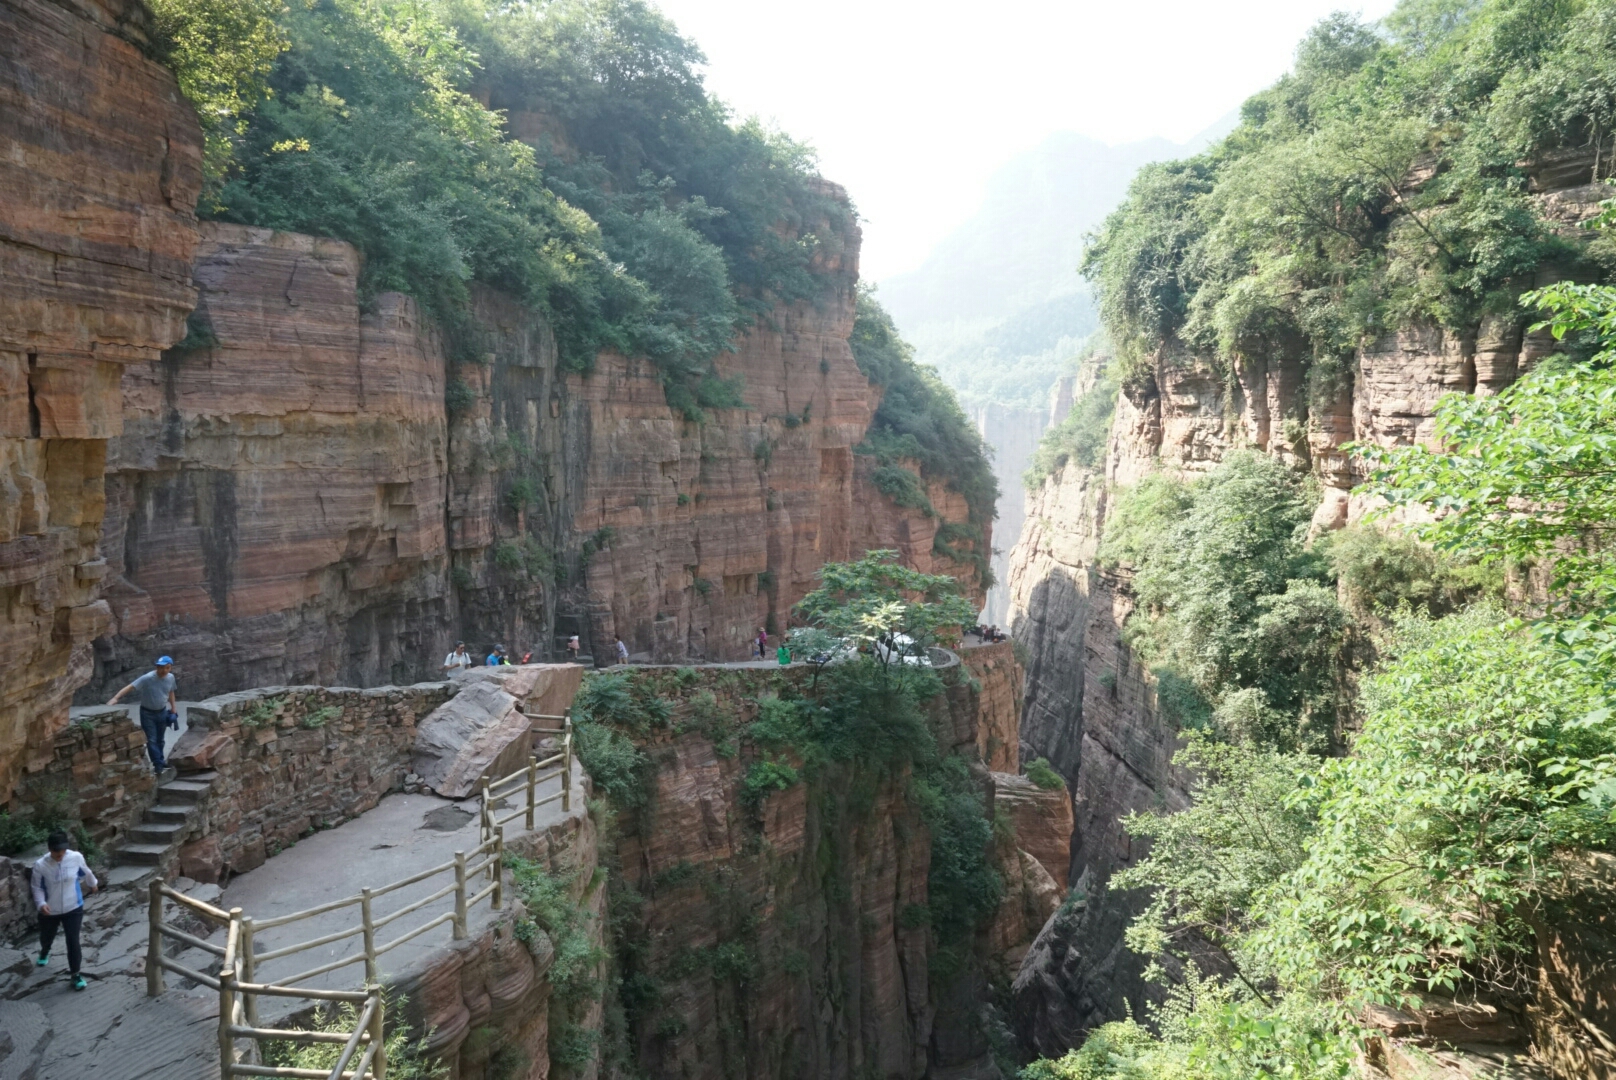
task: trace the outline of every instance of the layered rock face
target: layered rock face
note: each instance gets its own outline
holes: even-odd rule
[[[1133,607],[1126,572],[1104,570],[1095,559],[1112,492],[1160,468],[1184,477],[1211,470],[1232,447],[1256,447],[1318,477],[1325,491],[1314,527],[1337,528],[1361,511],[1348,494],[1361,479],[1339,447],[1350,440],[1400,446],[1432,436],[1435,401],[1449,391],[1488,394],[1508,385],[1551,349],[1552,341],[1488,319],[1462,335],[1430,327],[1405,327],[1364,344],[1351,368],[1334,388],[1309,387],[1302,345],[1242,361],[1229,379],[1209,360],[1172,347],[1160,351],[1147,378],[1125,390],[1119,399],[1105,459],[1096,471],[1069,464],[1028,495],[1024,525],[1010,561],[1011,620],[1015,639],[1027,649],[1026,701],[1021,728],[1023,758],[1044,755],[1069,782],[1076,810],[1069,881],[1081,897],[1044,928],[1017,977],[1014,999],[1026,1047],[1054,1055],[1079,1042],[1087,1028],[1122,1016],[1125,1002],[1139,1015],[1148,992],[1140,977],[1144,961],[1125,950],[1121,933],[1145,899],[1106,890],[1111,871],[1143,857],[1119,824],[1129,811],[1185,806],[1188,779],[1170,765],[1178,739],[1155,705],[1153,681],[1123,642],[1122,627]],[[1550,220],[1567,227],[1594,214],[1604,187],[1553,187],[1546,172],[1540,202]],[[1564,177],[1589,176],[1588,164],[1562,170]],[[1557,280],[1559,270],[1544,266],[1541,280]]]
[[[9,795],[25,763],[43,769],[52,755],[52,735],[67,723],[71,694],[91,673],[90,643],[108,625],[108,606],[98,598],[106,566],[98,549],[104,506],[102,477],[108,444],[121,428],[121,375],[126,365],[146,364],[185,333],[185,318],[194,301],[190,263],[197,236],[193,209],[200,186],[201,131],[169,72],[146,52],[147,10],[134,0],[53,4],[34,0],[3,0],[0,4],[0,142],[9,149],[0,161],[0,446],[0,649],[6,673],[0,684],[0,796]]]
[[[125,370],[121,385],[127,422],[107,461],[109,502],[102,544],[110,572],[104,593],[113,613],[112,633],[98,647],[98,677],[88,692],[98,696],[163,652],[176,657],[182,695],[193,698],[265,683],[405,682],[452,645],[444,522],[448,461],[441,348],[408,298],[383,293],[362,317],[357,296],[359,260],[354,248],[336,241],[206,222],[193,271],[201,293],[186,346]]]
[[[988,1041],[977,1019],[981,990],[974,967],[957,976],[931,970],[936,943],[924,922],[932,839],[903,775],[885,775],[847,763],[828,764],[811,780],[749,796],[747,782],[762,759],[779,757],[736,737],[776,678],[806,682],[811,673],[795,668],[783,673],[705,671],[683,682],[670,671],[638,673],[675,704],[668,728],[637,739],[648,757],[643,805],[622,813],[616,854],[624,881],[637,897],[621,948],[640,1064],[654,1076],[850,1077],[857,1076],[987,1075]],[[1008,886],[1002,907],[980,932],[982,955],[1015,961],[1058,902],[1058,889],[1040,861],[1011,844],[996,852]],[[940,742],[973,757],[983,712],[1003,705],[957,676],[933,705],[932,728]],[[989,814],[996,786],[982,774]]]

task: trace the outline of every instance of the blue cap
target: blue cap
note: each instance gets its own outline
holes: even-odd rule
[[[159,657],[156,661],[156,666],[171,666],[173,662],[172,658],[166,655]]]

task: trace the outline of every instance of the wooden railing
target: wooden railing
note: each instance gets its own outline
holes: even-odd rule
[[[157,996],[165,990],[164,971],[172,972],[218,991],[219,999],[217,1034],[221,1077],[281,1077],[308,1080],[385,1080],[384,1005],[380,989],[373,985],[362,991],[335,991],[253,982],[252,975],[251,923],[238,907],[226,911],[191,898],[158,880],[151,882],[149,896],[151,929],[146,970],[149,996]],[[255,1002],[259,995],[350,1003],[359,1009],[352,1033],[260,1027]],[[344,1046],[332,1070],[263,1065],[259,1040],[280,1040],[304,1043],[340,1043]],[[228,928],[223,947],[181,931],[162,920],[164,898],[171,899],[209,921]],[[165,937],[221,958],[217,977],[178,963],[162,953]],[[357,1062],[352,1061],[361,1046],[365,1048]]]
[[[537,808],[559,799],[564,813],[571,811],[571,790],[573,747],[573,728],[570,716],[524,713],[531,720],[559,720],[564,725],[560,728],[532,726],[531,732],[561,734],[561,751],[543,759],[531,755],[526,767],[496,781],[484,776],[480,789],[480,836],[485,842],[503,826],[520,816],[525,818],[525,830],[533,830]],[[496,811],[495,803],[525,788],[525,804],[502,816]],[[561,787],[558,792],[541,799],[537,797],[538,786],[557,775],[561,776]],[[553,767],[556,771],[540,773]]]
[[[301,911],[257,921],[236,908],[225,911],[180,893],[159,879],[150,883],[149,938],[146,972],[148,996],[164,993],[166,970],[219,992],[219,1047],[221,1077],[282,1077],[315,1080],[385,1080],[385,1057],[378,959],[388,952],[448,922],[455,941],[467,938],[469,909],[488,898],[492,910],[503,910],[504,826],[524,814],[526,829],[533,830],[536,808],[560,799],[563,811],[571,811],[572,733],[571,717],[527,714],[533,720],[561,720],[561,728],[532,727],[533,732],[561,734],[561,751],[542,760],[532,755],[525,769],[481,786],[480,843],[472,852],[456,852],[454,859],[387,885]],[[360,1011],[351,1034],[261,1027],[258,1018],[259,996],[284,997],[355,1004]],[[259,1040],[342,1043],[343,1050],[331,1071],[262,1065]],[[256,934],[346,909],[358,908],[358,924],[301,942],[260,952],[255,945]],[[259,965],[357,937],[362,950],[271,982],[256,982]],[[163,921],[164,899],[174,901],[209,922],[227,928],[225,945],[219,946]],[[302,981],[363,962],[366,989],[355,992],[297,986]],[[379,917],[374,904],[383,897],[441,874],[453,877],[449,884]],[[452,894],[453,910],[434,917],[378,946],[378,931]],[[220,957],[218,976],[186,966],[163,954],[165,939]],[[493,803],[519,790],[512,782],[526,782],[525,806],[500,817]],[[539,784],[556,776],[559,771],[561,791],[541,799],[536,796]],[[471,882],[485,874],[489,884],[477,890]],[[363,1054],[348,1067],[361,1046]]]

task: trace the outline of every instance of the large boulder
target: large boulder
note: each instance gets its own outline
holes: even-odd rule
[[[518,771],[531,753],[531,722],[526,713],[565,714],[581,683],[583,669],[575,665],[527,665],[497,668],[475,668],[455,676],[462,689],[418,725],[412,767],[427,788],[446,798],[462,798],[475,793],[483,776],[495,779]],[[540,722],[540,726],[560,726],[552,722]]]

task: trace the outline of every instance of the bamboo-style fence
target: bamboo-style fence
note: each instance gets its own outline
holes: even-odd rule
[[[159,879],[150,883],[147,994],[154,997],[165,991],[164,972],[172,972],[219,992],[219,1046],[221,1077],[280,1077],[313,1080],[385,1080],[384,1005],[379,986],[379,957],[448,922],[454,941],[467,938],[469,910],[487,898],[493,911],[504,909],[504,826],[524,814],[526,830],[533,830],[537,808],[560,799],[563,811],[570,811],[573,734],[570,717],[523,713],[533,720],[562,721],[560,728],[531,727],[534,732],[562,735],[561,751],[543,760],[532,754],[526,767],[499,780],[484,779],[480,789],[479,845],[469,852],[457,851],[452,860],[397,881],[305,910],[256,921],[238,908],[223,910],[180,893]],[[351,1003],[359,1010],[352,1033],[265,1028],[258,1023],[259,996]],[[343,1043],[343,1050],[331,1071],[263,1065],[259,1042],[264,1040]],[[347,909],[357,907],[358,923],[311,939],[265,951],[255,949],[255,934]],[[361,938],[361,950],[272,982],[256,982],[259,965],[355,938]],[[224,946],[213,944],[164,921],[164,899],[171,900],[227,931]],[[303,981],[363,962],[365,990],[339,991],[299,986]],[[218,976],[180,964],[163,953],[165,939],[220,957]],[[452,894],[454,907],[378,945],[379,931]],[[441,875],[449,883],[395,910],[378,915],[377,902],[390,894]],[[526,785],[525,805],[502,817],[495,803],[519,792],[518,781]],[[536,796],[539,785],[560,773],[561,791],[541,799]],[[486,876],[487,884],[477,889],[477,877]]]

